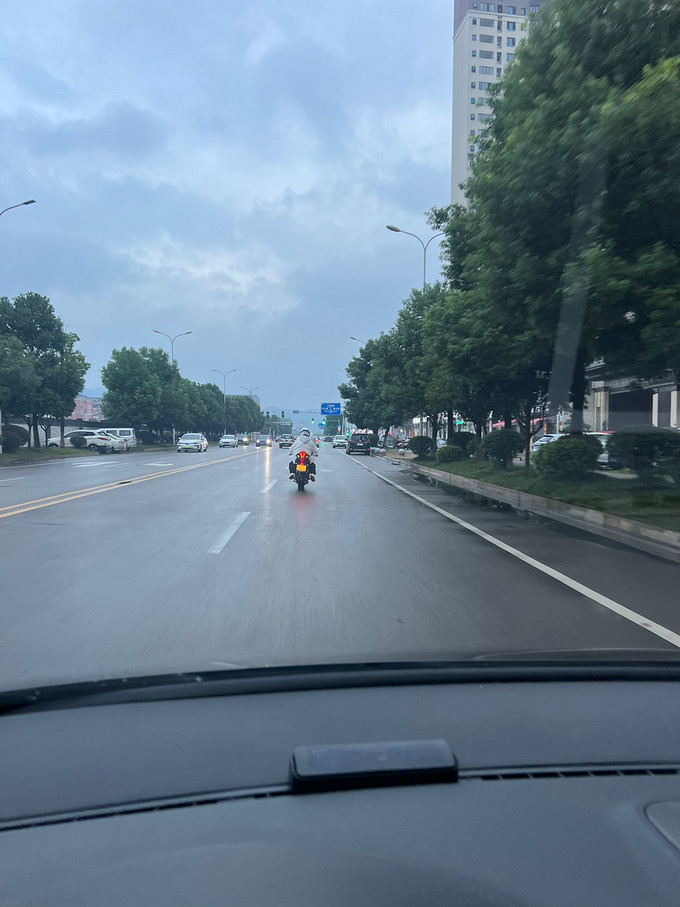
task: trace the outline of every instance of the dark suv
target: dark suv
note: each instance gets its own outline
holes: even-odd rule
[[[371,452],[371,448],[370,435],[362,433],[353,433],[347,443],[346,450],[346,454],[359,453],[364,453],[370,456]]]

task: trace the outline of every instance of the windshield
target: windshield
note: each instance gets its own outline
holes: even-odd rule
[[[0,169],[0,551],[2,612],[0,690],[42,683],[282,665],[520,658],[678,658],[680,641],[680,5],[656,0],[540,0],[521,8],[459,0],[288,3],[204,0],[197,4],[101,0],[36,0],[4,8],[0,56],[3,165]],[[305,469],[295,460],[307,437]]]

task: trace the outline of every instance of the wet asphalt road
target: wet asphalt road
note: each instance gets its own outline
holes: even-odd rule
[[[399,466],[375,457],[354,459],[324,443],[318,463],[318,482],[302,495],[288,479],[286,450],[209,450],[206,454],[146,453],[56,461],[35,466],[0,469],[0,575],[2,630],[0,637],[0,689],[64,680],[246,665],[460,657],[484,653],[600,648],[656,648],[680,655],[674,645],[450,521],[422,503],[432,502],[577,582],[680,635],[679,566],[554,524],[527,521],[511,513],[485,511],[416,482]]]

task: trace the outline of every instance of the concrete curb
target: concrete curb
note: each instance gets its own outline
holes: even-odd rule
[[[557,521],[655,555],[680,563],[680,533],[663,529],[596,510],[586,508],[473,479],[406,461],[405,465],[413,472],[439,484],[453,486],[478,496],[507,504],[514,509]]]

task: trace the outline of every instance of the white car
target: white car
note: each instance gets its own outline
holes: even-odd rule
[[[128,452],[129,446],[126,439],[118,436],[107,431],[105,434],[111,439],[112,447],[112,452],[117,453],[123,453]]]
[[[563,434],[545,434],[533,442],[532,448],[532,452],[536,451],[546,444],[556,441],[560,438],[566,436]]]
[[[346,448],[347,444],[347,440],[345,436],[338,436],[333,438],[332,445],[333,448]]]
[[[218,443],[219,448],[233,448],[238,446],[238,440],[235,435],[231,434],[224,434],[220,439]]]
[[[185,452],[194,451],[201,452],[206,451],[207,453],[208,445],[207,437],[200,433],[185,433],[177,442],[177,452],[187,451]]]
[[[108,434],[117,436],[122,438],[126,441],[128,450],[137,446],[137,438],[134,429],[130,427],[124,427],[122,428],[106,428],[105,430]]]
[[[107,453],[113,450],[113,443],[112,436],[101,430],[89,430],[79,429],[65,433],[64,438],[64,447],[76,447],[72,443],[72,439],[76,436],[81,436],[85,438],[85,446],[92,451],[98,451],[101,453]],[[60,442],[58,437],[48,439],[47,446],[51,448],[56,448],[60,447]]]

